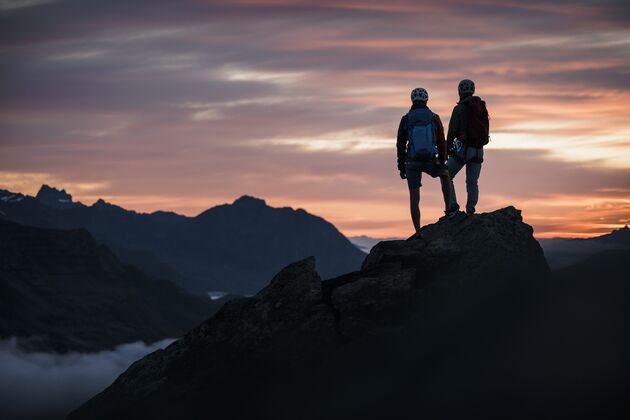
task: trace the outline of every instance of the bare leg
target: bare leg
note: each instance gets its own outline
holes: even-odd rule
[[[420,233],[420,207],[419,209],[420,192],[419,188],[409,189],[410,195],[410,210],[412,222],[415,229],[416,233]]]
[[[448,211],[450,209],[451,189],[451,184],[450,177],[447,175],[442,175],[444,176],[440,176],[441,187],[444,201],[445,205],[445,211]]]

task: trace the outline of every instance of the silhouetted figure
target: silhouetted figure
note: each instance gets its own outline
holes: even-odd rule
[[[450,196],[449,175],[445,161],[447,156],[447,146],[444,135],[444,128],[438,115],[434,113],[427,107],[428,93],[424,88],[416,88],[411,93],[412,106],[408,113],[403,116],[400,122],[397,137],[397,149],[398,167],[401,179],[407,179],[410,196],[410,209],[412,221],[416,232],[410,239],[421,239],[420,226],[420,210],[419,205],[422,172],[427,173],[433,178],[440,177],[445,206],[445,213],[448,215],[456,213],[449,210]]]
[[[476,87],[472,80],[464,79],[458,84],[459,101],[453,110],[449,125],[447,139],[449,154],[449,159],[447,163],[450,177],[450,212],[457,212],[460,207],[457,201],[453,180],[462,167],[466,165],[466,176],[467,196],[466,213],[475,214],[478,198],[478,181],[484,156],[483,147],[489,140],[489,120],[485,102],[479,96],[473,96]]]

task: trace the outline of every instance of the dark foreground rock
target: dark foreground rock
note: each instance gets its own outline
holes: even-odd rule
[[[362,270],[321,283],[311,258],[290,265],[275,276],[269,285],[254,297],[228,302],[217,314],[177,342],[134,363],[111,386],[70,415],[68,419],[162,419],[249,418],[253,419],[478,418],[586,417],[619,408],[612,392],[585,399],[591,390],[601,389],[602,383],[567,381],[553,372],[556,355],[549,357],[545,347],[570,349],[571,345],[558,346],[550,333],[538,334],[544,318],[556,295],[549,293],[550,273],[540,247],[517,210],[511,207],[471,217],[463,215],[424,228],[423,242],[390,241],[378,244],[365,260]],[[582,360],[576,360],[574,368],[579,369]]]

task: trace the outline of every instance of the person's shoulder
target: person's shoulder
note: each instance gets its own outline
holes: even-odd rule
[[[399,129],[400,129],[404,128],[407,124],[408,119],[408,115],[406,114],[407,113],[403,114],[400,120],[399,125]]]

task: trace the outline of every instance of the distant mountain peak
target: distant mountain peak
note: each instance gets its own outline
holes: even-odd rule
[[[605,237],[612,238],[614,239],[626,241],[630,240],[630,229],[627,224],[623,227],[618,229],[613,230],[610,234],[602,236]]]
[[[266,206],[266,200],[262,199],[248,195],[244,195],[234,201],[233,205],[237,206],[260,207]]]
[[[108,202],[101,198],[100,198],[91,206],[94,208],[102,210],[113,210],[132,213],[136,213],[134,211],[128,210],[114,204]]]
[[[36,196],[37,199],[41,199],[42,197],[53,196],[61,198],[68,199],[72,200],[72,196],[67,193],[65,189],[60,190],[54,187],[52,187],[46,184],[43,184],[38,192]]]
[[[58,208],[69,208],[75,206],[80,203],[74,203],[71,195],[65,191],[65,189],[60,190],[56,188],[50,186],[46,184],[43,184],[37,194],[36,199],[40,202],[51,207]]]
[[[116,207],[118,207],[108,202],[101,198],[100,198],[95,202],[93,203],[92,207],[99,209],[104,209]]]

